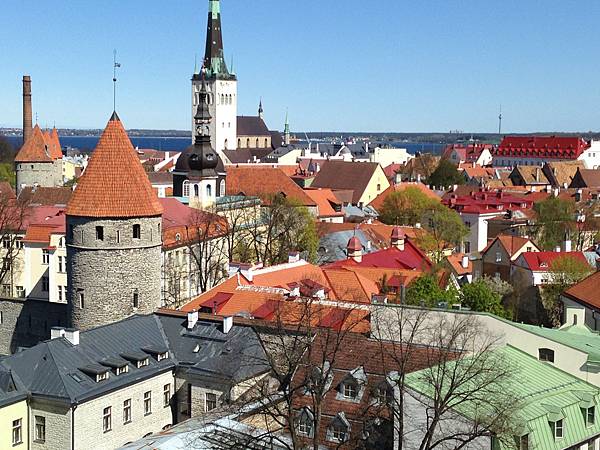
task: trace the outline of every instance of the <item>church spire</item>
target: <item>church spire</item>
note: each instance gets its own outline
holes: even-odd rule
[[[262,102],[262,98],[261,96],[259,103],[258,114],[259,118],[263,119],[264,117],[264,112]]]
[[[289,145],[290,143],[290,129],[288,117],[288,111],[286,110],[285,122],[284,129],[284,145]]]
[[[204,66],[209,77],[216,76],[229,76],[230,74],[225,63],[221,25],[220,0],[209,0],[208,20]]]

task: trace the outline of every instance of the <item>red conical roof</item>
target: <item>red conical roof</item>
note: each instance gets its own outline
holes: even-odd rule
[[[103,133],[83,175],[79,180],[76,188],[67,207],[67,214],[73,216],[115,218],[146,217],[162,215],[162,207],[152,187],[135,151],[117,114],[114,112]]]
[[[359,239],[355,236],[353,236],[348,242],[347,246],[347,250],[350,251],[361,251],[362,249],[362,245]]]
[[[29,139],[23,145],[15,158],[15,162],[51,162],[55,159],[53,156],[51,141],[50,136],[45,136],[40,127],[36,124]]]

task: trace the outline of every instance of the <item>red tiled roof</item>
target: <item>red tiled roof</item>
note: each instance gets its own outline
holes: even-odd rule
[[[228,166],[227,170],[226,191],[227,195],[242,195],[260,197],[264,202],[268,202],[271,195],[283,193],[286,198],[294,200],[305,206],[316,206],[316,202],[300,187],[288,176],[279,168],[257,166],[251,165],[245,166]]]
[[[600,309],[600,296],[598,293],[598,286],[600,286],[600,272],[595,272],[571,287],[564,292],[563,295],[576,301],[585,303],[596,308]]]
[[[511,257],[524,246],[532,241],[527,238],[517,236],[507,235],[498,235],[496,239],[500,241],[500,242],[507,252]]]
[[[531,271],[540,271],[545,272],[551,269],[551,265],[557,258],[566,257],[573,258],[589,265],[589,263],[583,252],[551,252],[545,251],[543,252],[525,252],[521,255]]]
[[[456,274],[460,276],[473,273],[473,263],[469,258],[467,268],[462,267],[462,260],[465,254],[461,253],[456,253],[447,257],[448,262]]]
[[[162,212],[162,207],[154,191],[120,120],[114,112],[103,133],[83,175],[79,180],[67,209],[67,215],[89,217],[105,217],[118,218],[159,216]]]
[[[499,146],[494,152],[494,156],[554,159],[576,159],[591,145],[580,137],[540,136],[507,136],[502,141]]]
[[[36,123],[31,136],[24,144],[19,151],[15,158],[15,163],[26,162],[50,162],[62,158],[62,154],[58,140],[58,135],[56,134],[55,138],[49,134],[45,135]]]
[[[477,160],[485,149],[492,151],[494,147],[492,144],[482,144],[476,143],[467,145],[463,144],[451,144],[447,145],[442,155],[442,159],[450,159],[453,151],[457,153],[459,160],[467,162],[472,162]]]
[[[341,203],[333,193],[331,189],[323,188],[316,189],[305,189],[304,191],[317,205],[319,217],[329,217],[344,216],[343,211],[336,212],[332,205],[336,205],[341,207]]]

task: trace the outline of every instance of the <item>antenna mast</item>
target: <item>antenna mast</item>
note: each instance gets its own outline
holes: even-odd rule
[[[499,123],[498,130],[498,134],[501,135],[502,123],[502,106],[500,103],[499,117],[498,115]]]
[[[116,48],[113,52],[113,111],[116,111],[116,84],[117,80],[116,75],[116,69],[121,67],[121,64],[117,62],[116,57],[117,53]]]

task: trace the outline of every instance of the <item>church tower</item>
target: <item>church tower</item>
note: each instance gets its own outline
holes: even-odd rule
[[[67,206],[66,214],[67,232],[67,275],[68,291],[67,295],[71,326],[84,330],[123,319],[135,313],[148,314],[160,307],[161,283],[162,207],[117,114],[113,113]]]
[[[202,69],[198,72],[193,74],[192,81],[192,115],[194,119],[200,100],[200,92],[203,76],[206,80],[207,97],[210,115],[213,119],[210,126],[211,147],[218,152],[227,149],[237,149],[237,80],[236,75],[229,71],[225,61],[221,25],[220,0],[209,0],[208,22],[206,40],[205,54]],[[195,126],[195,118],[192,122],[193,131]]]
[[[189,206],[199,209],[206,209],[214,205],[218,196],[225,195],[225,180],[221,173],[224,169],[222,161],[218,154],[212,147],[211,140],[212,119],[208,102],[207,82],[201,80],[199,95],[199,102],[194,119],[194,141],[193,145],[184,150],[178,159],[173,175],[174,196],[188,198]]]

